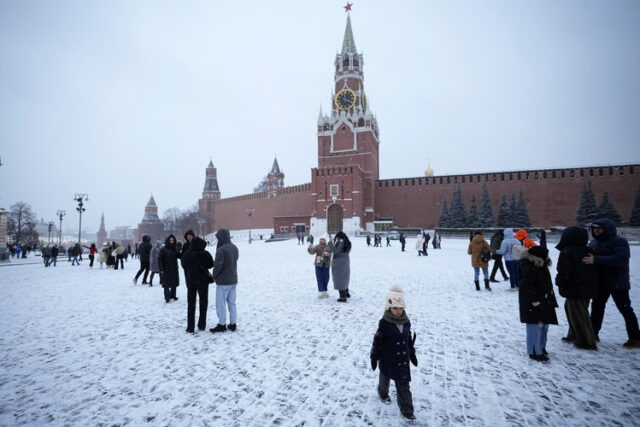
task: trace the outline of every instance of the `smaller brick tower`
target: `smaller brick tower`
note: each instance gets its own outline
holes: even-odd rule
[[[164,240],[164,226],[158,216],[158,208],[152,195],[145,207],[145,213],[136,231],[136,240],[137,242],[141,241],[143,235],[148,235],[151,237],[151,241],[154,242],[157,240]]]
[[[205,183],[202,193],[202,197],[198,202],[200,217],[206,218],[203,233],[208,234],[215,230],[215,221],[214,217],[216,201],[220,199],[221,195],[217,179],[217,171],[211,159],[205,171]]]
[[[100,227],[97,233],[96,238],[97,239],[96,246],[99,247],[105,242],[107,241],[107,232],[105,228],[104,215],[102,212],[101,217]]]
[[[275,158],[271,169],[267,176],[267,189],[268,197],[271,198],[276,197],[278,188],[284,188],[284,173],[280,169],[276,158]]]

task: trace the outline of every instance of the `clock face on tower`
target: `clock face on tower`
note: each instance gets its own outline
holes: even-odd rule
[[[355,92],[350,89],[346,88],[337,93],[334,101],[336,107],[340,110],[350,110],[355,105],[357,97]]]

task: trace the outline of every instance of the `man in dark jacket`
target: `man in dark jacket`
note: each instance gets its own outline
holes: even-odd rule
[[[555,283],[558,287],[560,295],[566,298],[564,307],[569,326],[568,334],[561,339],[566,342],[572,342],[578,348],[593,350],[597,350],[595,338],[588,310],[590,300],[596,296],[598,285],[597,269],[595,265],[582,263],[582,259],[592,253],[588,246],[588,234],[586,229],[577,226],[573,226],[565,229],[556,248],[561,251],[558,259]]]
[[[504,267],[502,260],[503,256],[495,252],[500,248],[501,244],[504,239],[504,234],[503,230],[499,230],[491,236],[490,245],[492,253],[492,258],[494,261],[493,267],[490,276],[490,282],[499,282],[494,277],[499,269],[505,281],[510,280],[506,273]]]
[[[627,348],[640,348],[640,331],[637,318],[632,308],[629,296],[630,284],[629,269],[630,249],[627,240],[618,236],[615,224],[606,218],[594,221],[590,228],[594,239],[588,244],[595,254],[584,257],[582,261],[588,264],[595,264],[598,270],[598,292],[592,303],[591,318],[596,341],[600,341],[598,335],[602,325],[605,309],[609,296],[612,297],[618,309],[624,318],[629,340],[622,345]]]
[[[137,280],[144,270],[143,280],[142,284],[147,284],[147,277],[149,272],[150,266],[150,254],[152,247],[150,242],[151,238],[147,235],[143,235],[142,242],[138,247],[138,251],[140,262],[140,268],[133,280],[134,286],[137,282]]]
[[[401,244],[401,251],[405,252],[406,239],[403,233],[400,233],[399,241]]]
[[[55,267],[57,264],[57,259],[59,252],[57,245],[54,245],[51,250],[51,264],[52,262]]]
[[[213,333],[222,332],[227,330],[226,321],[226,311],[228,305],[229,315],[229,330],[236,331],[237,312],[236,309],[236,289],[238,281],[237,274],[237,262],[239,255],[237,247],[231,243],[230,232],[226,229],[221,229],[216,232],[217,244],[213,274],[216,285],[216,311],[219,321],[216,327],[209,330]]]
[[[212,255],[206,249],[206,242],[199,237],[193,237],[189,242],[189,248],[182,256],[181,264],[185,271],[185,276],[187,289],[188,311],[186,332],[190,333],[194,333],[196,296],[200,299],[199,307],[198,330],[205,330],[208,305],[208,294],[210,279],[210,273],[207,271],[214,266]]]

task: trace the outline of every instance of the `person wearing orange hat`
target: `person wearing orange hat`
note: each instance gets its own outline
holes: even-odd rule
[[[525,249],[531,248],[537,246],[537,245],[533,240],[529,238],[527,232],[523,229],[518,229],[515,235],[515,238],[521,242],[524,246]]]

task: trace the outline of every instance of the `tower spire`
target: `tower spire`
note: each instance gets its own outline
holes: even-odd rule
[[[350,18],[350,10],[351,6],[348,2],[346,9],[347,9],[347,21],[344,36],[341,55],[344,55],[345,53],[350,54],[357,54],[355,42],[352,30]]]

